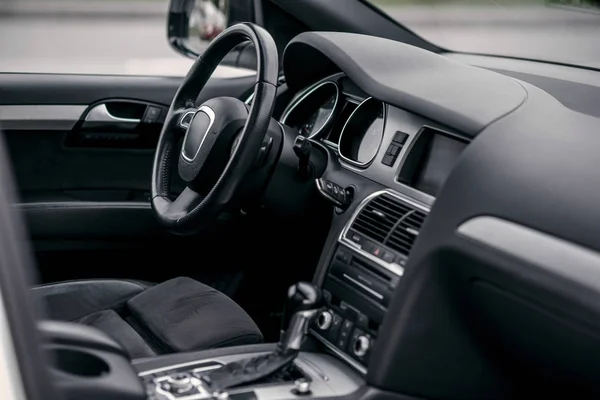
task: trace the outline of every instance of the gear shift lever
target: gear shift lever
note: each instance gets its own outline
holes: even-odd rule
[[[258,356],[227,364],[201,377],[205,385],[214,392],[220,392],[226,389],[266,378],[292,364],[306,335],[309,324],[320,308],[322,303],[320,289],[307,282],[301,282],[289,287],[288,296],[284,312],[284,324],[289,319],[289,324],[275,351],[266,355]]]
[[[287,326],[279,345],[283,350],[299,350],[308,328],[310,322],[314,317],[321,306],[322,302],[320,290],[312,284],[305,282],[299,282],[289,288],[287,302],[285,306],[283,318],[284,328]]]

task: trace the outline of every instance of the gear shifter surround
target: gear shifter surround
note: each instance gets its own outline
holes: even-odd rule
[[[311,283],[300,282],[290,287],[284,313],[284,319],[291,316],[291,320],[276,350],[272,353],[231,363],[202,376],[200,380],[212,391],[219,392],[229,388],[253,382],[267,377],[291,365],[299,352],[300,347],[306,336],[309,324],[319,311],[322,305],[322,298],[320,289]]]

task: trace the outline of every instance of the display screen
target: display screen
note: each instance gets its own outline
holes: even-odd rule
[[[400,178],[414,188],[425,193],[435,196],[442,187],[448,177],[461,153],[467,145],[467,142],[448,136],[429,128],[425,128],[419,137],[408,158],[405,168],[401,171]]]

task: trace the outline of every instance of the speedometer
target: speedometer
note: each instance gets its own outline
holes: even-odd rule
[[[368,98],[358,106],[349,118],[345,125],[341,134],[339,145],[339,153],[342,159],[351,164],[361,167],[365,167],[373,161],[379,149],[383,137],[385,120],[385,104],[372,98]]]
[[[337,107],[339,95],[339,90],[337,84],[331,81],[327,81],[318,84],[299,96],[287,108],[282,117],[281,122],[297,130],[300,135],[311,138],[314,138],[323,133],[332,121]]]

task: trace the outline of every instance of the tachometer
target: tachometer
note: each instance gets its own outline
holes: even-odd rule
[[[312,114],[306,122],[301,126],[299,130],[299,134],[307,137],[311,137],[317,134],[323,128],[330,118],[334,110],[335,105],[337,101],[337,96],[333,95],[316,111]]]
[[[338,104],[339,92],[338,86],[334,82],[326,81],[308,89],[290,104],[282,117],[281,122],[293,128],[297,129],[299,134],[311,138],[315,138],[327,128],[332,121]]]

